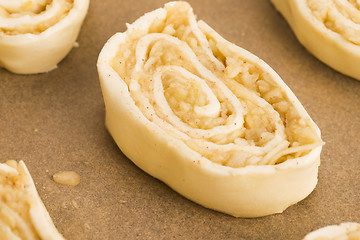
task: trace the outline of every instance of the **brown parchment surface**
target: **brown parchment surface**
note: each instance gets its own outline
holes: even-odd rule
[[[27,75],[16,75],[0,68],[0,162],[10,159],[24,160],[32,175],[40,195],[59,231],[68,239],[270,239],[301,239],[309,232],[326,225],[349,221],[360,221],[360,82],[336,72],[316,59],[301,46],[284,19],[267,0],[189,0],[198,18],[205,21],[228,40],[252,52],[267,62],[282,78],[293,91],[321,130],[325,144],[321,157],[322,161],[319,171],[319,182],[313,193],[304,200],[280,214],[254,219],[236,218],[204,208],[182,197],[164,184],[143,172],[121,153],[104,126],[104,104],[97,74],[96,61],[101,48],[112,35],[126,30],[125,22],[132,22],[145,13],[162,6],[167,1],[155,0],[92,0],[87,16],[78,39],[80,46],[73,49],[54,71],[45,74]],[[73,170],[81,175],[81,183],[75,187],[56,184],[52,179],[52,174],[62,170]]]

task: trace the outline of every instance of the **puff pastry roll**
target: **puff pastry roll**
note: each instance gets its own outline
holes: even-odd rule
[[[334,69],[344,74],[360,80],[360,2],[355,0],[271,0],[275,7],[285,18],[294,32],[299,41],[317,58]]]
[[[17,162],[12,160],[5,163],[0,164],[0,239],[7,240],[33,240],[37,239],[50,240],[62,240],[64,239],[55,227],[49,215],[36,190],[34,183],[28,170],[23,161]]]
[[[322,228],[308,234],[303,240],[360,240],[360,224],[352,222],[348,222],[346,223],[342,223],[339,225],[333,225]]]
[[[274,71],[260,59],[247,51],[225,40],[203,21],[197,22],[190,6],[185,2],[170,2],[164,7],[144,15],[128,27],[127,32],[115,34],[105,45],[98,58],[98,70],[106,108],[106,126],[123,153],[144,171],[159,179],[184,196],[206,207],[239,217],[257,217],[280,212],[304,198],[313,190],[317,182],[317,175],[322,145],[319,130],[291,91]]]
[[[74,45],[87,11],[90,0],[0,0],[0,65],[12,72],[20,74],[28,74],[46,72],[53,70],[62,59],[67,55]]]

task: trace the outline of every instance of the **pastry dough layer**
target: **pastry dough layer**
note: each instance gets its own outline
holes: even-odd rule
[[[172,2],[159,9],[147,14],[128,26],[128,30],[124,33],[115,34],[103,48],[98,61],[98,69],[106,107],[106,125],[122,151],[143,170],[160,179],[185,196],[207,207],[231,214],[235,216],[252,217],[261,216],[283,211],[287,207],[308,195],[316,185],[320,151],[322,143],[318,129],[291,91],[271,68],[254,55],[226,41],[202,21],[197,22],[190,6],[184,2]],[[286,178],[294,179],[291,184]]]
[[[322,228],[308,234],[303,240],[360,240],[360,224],[358,223],[352,222],[348,222],[346,223],[342,223],[339,225],[333,225]]]
[[[24,74],[47,72],[55,68],[58,63],[66,56],[73,46],[80,30],[81,25],[87,12],[89,0],[20,0],[14,1],[0,0],[0,65],[15,73]]]
[[[14,161],[9,161],[0,165],[0,239],[15,240],[51,239],[64,239],[56,229],[50,217],[37,192],[32,179],[23,161],[18,162]]]
[[[282,14],[289,24],[299,40],[313,55],[326,64],[338,71],[354,78],[360,80],[360,5],[359,1],[353,0],[271,0],[278,11]]]

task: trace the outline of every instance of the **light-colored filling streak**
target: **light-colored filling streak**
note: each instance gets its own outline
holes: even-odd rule
[[[238,167],[257,165],[278,164],[292,158],[300,157],[322,144],[314,129],[310,119],[301,116],[281,88],[271,79],[270,74],[264,72],[255,64],[245,59],[214,38],[209,27],[204,22],[197,22],[188,4],[183,3],[175,9],[171,4],[166,7],[167,15],[165,19],[156,19],[148,31],[140,30],[127,35],[127,41],[120,45],[117,55],[112,61],[112,66],[127,85],[132,98],[137,106],[148,120],[156,124],[173,137],[182,141],[190,148],[212,161],[225,166]]]
[[[7,239],[11,240],[16,239],[25,239],[29,240],[36,239],[40,239],[39,235],[32,224],[29,211],[30,211],[29,192],[27,190],[29,187],[28,183],[25,178],[26,173],[20,171],[23,169],[17,169],[17,162],[8,161],[7,164],[2,164],[0,171],[0,239]],[[5,168],[6,172],[2,172]]]
[[[307,0],[307,3],[312,13],[318,20],[324,24],[324,26],[330,30],[339,34],[348,41],[349,41],[355,44],[360,45],[360,1],[354,0]]]
[[[72,9],[74,0],[18,0],[16,1],[0,0],[0,35],[14,35],[31,33],[32,34],[39,34],[61,21],[69,12]]]

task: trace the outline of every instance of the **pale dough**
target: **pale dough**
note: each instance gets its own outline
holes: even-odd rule
[[[351,222],[345,222],[347,223],[342,223],[339,225],[335,225],[327,226],[307,234],[303,240],[360,240],[360,225],[359,223]]]
[[[257,217],[281,212],[289,206],[305,198],[315,188],[322,144],[319,130],[292,92],[275,72],[262,60],[245,50],[225,40],[203,21],[197,21],[190,6],[185,2],[170,2],[165,7],[146,14],[128,27],[126,32],[116,34],[106,43],[99,56],[98,63],[98,70],[106,108],[106,126],[124,154],[143,170],[166,183],[175,190],[190,199],[206,207],[239,217]]]
[[[36,188],[30,174],[23,161],[17,162],[12,160],[5,163],[0,164],[0,239],[13,240],[65,240],[57,230],[52,221],[36,190]]]
[[[56,68],[58,63],[65,57],[76,43],[75,42],[88,9],[89,4],[89,0],[55,0],[51,1],[39,0],[19,0],[15,1],[4,0],[0,0],[0,65],[10,71],[19,74],[28,74],[46,72],[50,71]]]
[[[299,41],[304,45],[307,50],[320,60],[334,69],[344,74],[360,80],[360,5],[359,1],[353,0],[271,0],[276,9],[282,14],[289,24]]]

